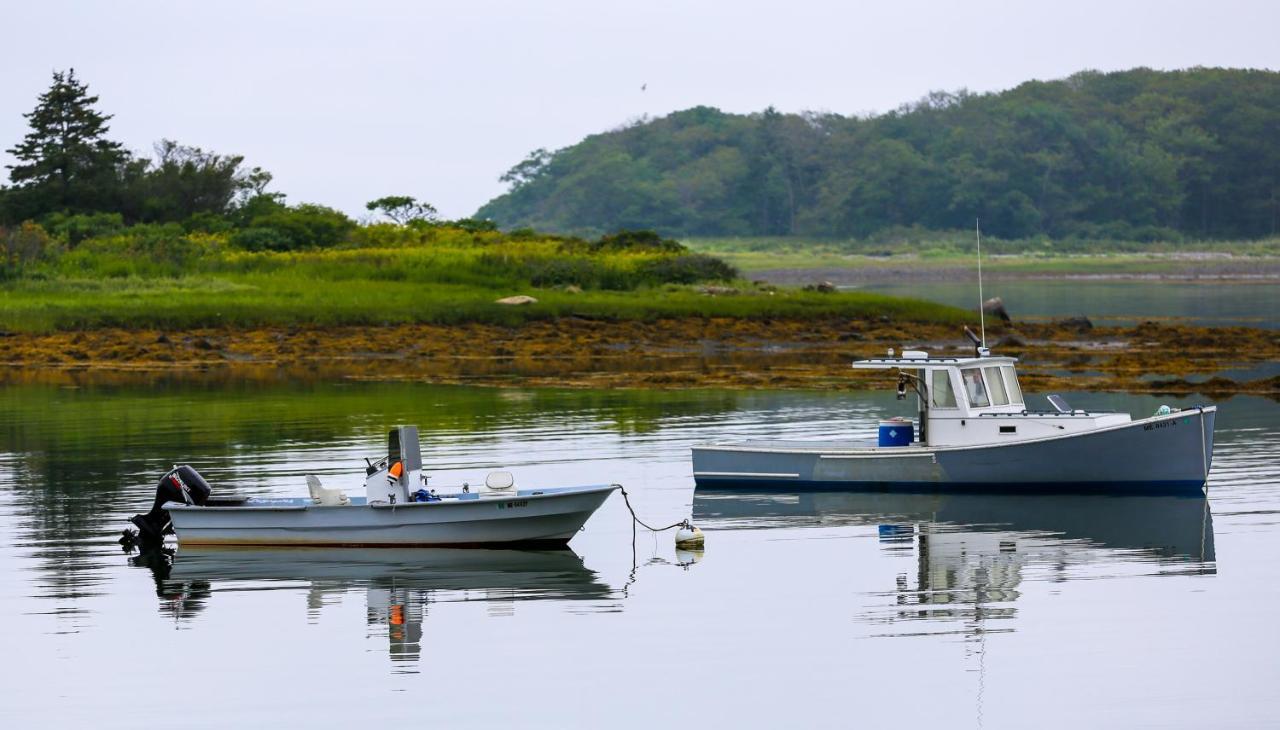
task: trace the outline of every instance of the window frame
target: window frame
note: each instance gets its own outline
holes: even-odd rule
[[[970,409],[986,408],[991,407],[991,400],[982,370],[982,366],[974,366],[966,368],[960,368],[961,381],[966,401]],[[965,373],[974,373],[976,376],[976,383],[981,389],[981,395],[985,399],[985,403],[976,403],[970,391],[968,379]]]
[[[1023,393],[1015,371],[1012,365],[1005,364],[999,366],[1002,375],[1004,380],[1009,399],[1011,405],[1017,405],[1025,407],[1025,397]],[[1015,391],[1017,395],[1016,400],[1014,396]]]
[[[989,401],[993,407],[1001,407],[1011,405],[1006,385],[999,365],[982,366],[983,376],[986,381]]]
[[[950,377],[951,369],[933,369],[928,383],[929,391],[929,405],[930,409],[944,410],[958,410],[960,407],[957,397],[957,391]],[[937,392],[935,385],[936,378],[939,374],[943,376],[947,384],[948,393],[950,394],[950,405],[940,405],[935,400]]]

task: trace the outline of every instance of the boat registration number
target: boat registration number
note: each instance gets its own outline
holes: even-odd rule
[[[1151,424],[1146,424],[1144,427],[1144,431],[1151,431],[1157,429],[1176,426],[1177,422],[1174,420],[1167,420],[1165,421],[1158,422]],[[1184,419],[1182,423],[1190,423],[1190,419]]]
[[[528,500],[515,500],[511,501],[499,502],[497,506],[500,509],[514,509],[528,506]]]

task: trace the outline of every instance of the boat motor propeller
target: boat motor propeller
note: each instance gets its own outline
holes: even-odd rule
[[[163,506],[170,502],[178,502],[203,506],[207,503],[212,490],[207,481],[193,468],[187,465],[177,465],[160,479],[152,508],[148,513],[136,515],[129,521],[138,528],[137,541],[152,544],[163,541],[165,535],[174,533],[168,512]]]

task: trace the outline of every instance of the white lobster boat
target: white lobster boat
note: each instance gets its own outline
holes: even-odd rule
[[[899,399],[913,391],[917,402],[916,420],[898,419],[881,423],[880,440],[785,441],[771,440],[709,444],[692,447],[692,467],[698,489],[761,490],[849,489],[934,491],[971,490],[1200,493],[1211,468],[1216,407],[1162,408],[1155,415],[1134,421],[1128,413],[1094,412],[1070,408],[1060,396],[1048,396],[1053,411],[1028,410],[1015,371],[1016,358],[992,356],[982,347],[974,357],[932,357],[921,351],[855,362],[853,368],[897,370]]]
[[[143,540],[157,540],[172,531],[181,545],[402,547],[407,546],[482,546],[557,547],[566,545],[618,485],[600,485],[518,489],[509,471],[490,472],[482,485],[432,488],[423,467],[416,426],[400,426],[390,431],[388,456],[367,465],[363,496],[350,497],[338,489],[325,488],[315,476],[306,477],[310,496],[295,498],[216,498],[203,478],[189,466],[177,466],[161,479],[152,511],[132,518]]]

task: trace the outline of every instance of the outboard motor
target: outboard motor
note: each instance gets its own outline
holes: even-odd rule
[[[152,509],[148,513],[135,515],[130,521],[139,529],[138,540],[147,543],[154,543],[163,541],[164,536],[173,532],[168,511],[163,508],[169,501],[203,506],[207,503],[212,490],[204,478],[189,465],[178,465],[160,479]]]

